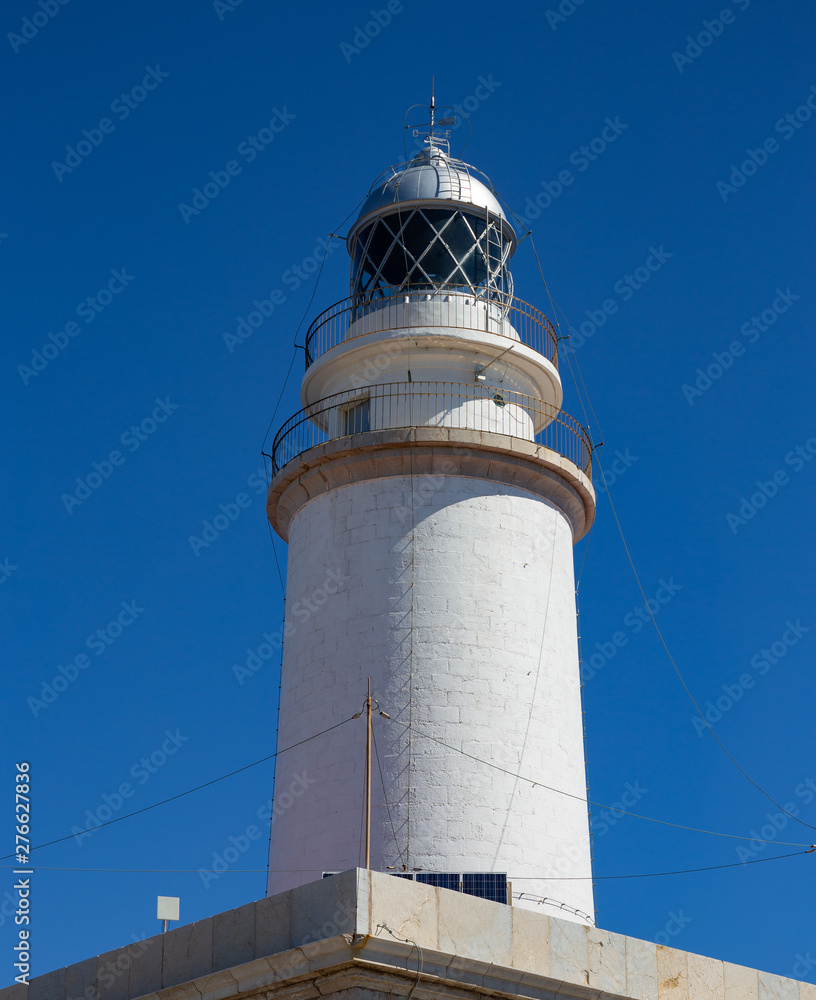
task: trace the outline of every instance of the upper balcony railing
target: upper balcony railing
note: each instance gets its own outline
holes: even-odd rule
[[[305,346],[307,368],[319,357],[339,344],[375,333],[429,327],[465,329],[498,335],[520,342],[540,354],[557,367],[557,337],[553,326],[543,313],[533,306],[508,294],[494,290],[473,290],[466,286],[446,285],[423,288],[395,288],[379,289],[376,297],[365,294],[357,294],[336,303],[319,315],[307,330]]]
[[[571,416],[540,400],[516,391],[500,390],[482,385],[441,382],[415,382],[409,383],[374,384],[366,388],[347,390],[314,402],[288,419],[275,437],[271,455],[274,474],[299,455],[320,444],[368,432],[420,427],[486,432],[518,438],[541,445],[563,456],[591,478],[591,445],[587,432]]]

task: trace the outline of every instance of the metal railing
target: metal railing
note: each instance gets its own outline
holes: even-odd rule
[[[591,478],[591,445],[587,432],[572,417],[552,406],[526,394],[483,385],[442,382],[381,383],[324,397],[290,417],[279,430],[274,440],[271,457],[274,474],[299,455],[320,444],[369,431],[423,427],[460,429],[489,432],[523,439],[551,449],[570,461]]]
[[[509,294],[493,289],[475,292],[466,286],[447,285],[430,288],[396,288],[378,289],[377,295],[357,294],[335,303],[318,316],[308,329],[305,342],[306,368],[330,349],[344,342],[378,332],[407,329],[414,327],[448,327],[488,332],[519,341],[546,358],[557,367],[557,336],[552,324],[537,308]]]

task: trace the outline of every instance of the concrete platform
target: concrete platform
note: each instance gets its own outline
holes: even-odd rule
[[[0,1000],[223,1000],[257,997],[297,1000],[339,996],[346,1000],[385,1000],[391,998],[463,1000],[488,996],[521,997],[536,1000],[612,1000],[617,997],[635,1000],[816,1000],[816,986],[513,907],[358,869],[293,889],[33,979],[27,987],[19,984],[0,990]]]

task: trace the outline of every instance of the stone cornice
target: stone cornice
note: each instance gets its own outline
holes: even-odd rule
[[[486,432],[447,428],[416,427],[367,432],[326,442],[300,454],[277,473],[270,486],[267,502],[268,517],[276,532],[286,541],[292,518],[304,503],[337,487],[384,477],[443,475],[480,479],[524,490],[549,502],[561,510],[570,523],[575,543],[586,534],[594,521],[596,502],[591,480],[573,463],[553,450],[520,438]]]

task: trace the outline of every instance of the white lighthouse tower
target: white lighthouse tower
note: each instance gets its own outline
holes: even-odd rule
[[[431,113],[421,153],[377,178],[346,240],[351,258],[351,294],[318,317],[308,331],[301,411],[286,422],[275,438],[267,514],[275,531],[288,542],[287,621],[281,684],[279,750],[275,786],[277,807],[271,834],[269,894],[363,864],[366,718],[344,722],[361,711],[370,678],[375,710],[370,847],[370,868],[503,901],[525,906],[584,923],[594,922],[572,548],[591,526],[595,510],[588,436],[562,409],[555,331],[539,310],[514,297],[509,265],[518,240],[487,178],[453,156]]]

